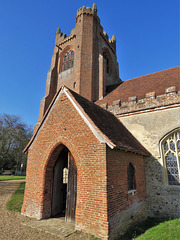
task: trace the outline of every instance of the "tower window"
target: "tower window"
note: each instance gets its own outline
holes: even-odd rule
[[[63,64],[62,71],[64,71],[73,67],[74,63],[74,51],[70,50],[67,52],[66,52],[63,58]]]
[[[128,166],[127,172],[128,180],[128,191],[133,190],[137,189],[136,188],[135,181],[135,170],[134,166],[130,163]]]
[[[73,86],[74,86],[75,89],[76,87],[76,83],[75,81]]]
[[[103,53],[103,58],[105,59],[106,65],[106,73],[110,74],[109,73],[109,61],[108,57],[106,53]]]
[[[162,144],[162,153],[164,162],[164,166],[166,179],[169,185],[180,185],[180,130],[179,130],[172,133],[167,137],[165,139]]]

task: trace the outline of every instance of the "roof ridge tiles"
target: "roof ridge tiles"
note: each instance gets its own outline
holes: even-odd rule
[[[121,98],[121,102],[127,102],[129,97],[136,96],[137,98],[138,99],[144,99],[147,93],[155,92],[157,96],[158,95],[162,95],[165,93],[165,89],[169,88],[169,87],[173,86],[175,87],[177,92],[180,91],[180,66],[168,69],[154,73],[143,76],[142,76],[127,80],[122,83],[115,89],[101,100],[96,101],[96,104],[99,105],[107,103],[108,105],[112,105],[113,101],[115,101]]]
[[[145,155],[149,155],[149,153],[139,142],[129,131],[120,120],[116,118],[113,114],[97,105],[78,94],[73,91],[69,89],[69,90],[76,100],[98,128],[105,136],[107,136],[110,141],[114,143],[116,147],[124,150]]]
[[[42,126],[45,121],[46,118],[51,111],[50,111],[53,106],[58,98],[59,94],[67,91],[68,92],[72,95],[76,102],[75,104],[79,104],[91,120],[101,133],[101,137],[106,141],[101,141],[106,143],[110,148],[116,147],[123,150],[132,152],[143,155],[150,155],[149,153],[139,142],[128,130],[113,114],[109,112],[97,105],[71,90],[67,87],[66,86],[62,86],[56,94],[45,114],[42,121],[41,122],[30,141],[24,150],[25,153],[31,145],[35,139]]]

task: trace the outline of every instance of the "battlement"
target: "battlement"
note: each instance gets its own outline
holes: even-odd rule
[[[114,53],[116,52],[116,39],[114,34],[111,39],[109,38],[108,34],[104,31],[103,30],[102,26],[100,29],[100,34],[105,41],[109,46]]]
[[[99,25],[99,28],[100,34],[104,40],[115,54],[116,50],[116,39],[114,34],[111,39],[110,39],[108,35],[104,30],[103,32],[103,28],[100,24],[100,20],[98,16],[97,15],[97,7],[95,3],[94,3],[92,7],[92,8],[84,6],[77,10],[76,20],[76,24],[79,22],[81,22],[81,19],[78,19],[82,16],[80,15],[86,15],[95,17]],[[72,40],[75,36],[76,38],[76,28],[72,29],[70,35],[63,34],[63,33],[59,27],[58,26],[56,33],[56,37],[55,44],[59,46],[66,42]],[[55,50],[56,52],[56,49]]]
[[[94,16],[98,22],[100,31],[100,34],[102,37],[112,50],[114,53],[116,50],[116,39],[114,34],[111,39],[110,39],[108,35],[104,30],[103,32],[103,28],[100,24],[100,20],[98,16],[97,15],[97,7],[95,3],[94,3],[92,7],[93,8],[87,7],[84,6],[77,10],[76,20],[76,24],[78,22],[78,18],[82,15],[85,15]]]
[[[137,112],[146,111],[159,108],[166,107],[178,104],[180,104],[180,91],[178,91],[177,93],[175,85],[165,89],[165,94],[156,96],[156,92],[151,92],[147,93],[143,99],[139,99],[135,96],[129,97],[127,102],[123,102],[119,99],[113,102],[112,105],[107,106],[109,104],[105,103],[101,105],[100,106],[116,115],[132,114]]]
[[[82,8],[81,6],[81,8],[77,10],[77,13],[76,18],[77,18],[83,14],[84,16],[84,14],[89,15],[95,15],[95,13],[92,8],[83,6]]]
[[[75,26],[67,36],[58,26],[56,32],[55,45],[52,57],[50,69],[47,75],[45,95],[41,102],[39,117],[39,122],[41,121],[46,111],[54,96],[61,86],[64,85],[90,100],[95,101],[105,96],[108,87],[111,91],[111,86],[113,86],[120,83],[119,76],[119,72],[116,54],[116,40],[114,34],[110,40],[106,32],[103,32],[99,17],[97,15],[97,7],[95,3],[93,3],[92,8],[83,6],[77,11],[76,22]]]
[[[84,6],[77,10],[76,21],[77,24],[78,19],[81,15],[85,15],[85,14],[90,16],[91,15],[95,16],[98,20],[99,24],[100,22],[100,21],[97,15],[97,7],[95,3],[94,3],[92,7],[93,8],[87,7]],[[70,35],[62,34],[64,33],[60,31],[62,30],[58,27],[56,33],[56,41],[55,39],[56,44],[62,45],[63,43],[68,41],[75,37],[75,28],[71,30],[71,31]]]
[[[56,35],[55,44],[58,44],[58,46],[62,45],[64,43],[71,40],[75,37],[76,37],[75,32],[75,28],[71,30],[70,36],[69,34],[68,37],[65,33],[64,35],[63,32],[62,33],[59,27],[58,28],[56,32]]]
[[[83,14],[84,16],[84,14],[88,15],[92,15],[97,16],[97,7],[95,3],[94,2],[92,8],[88,7],[86,7],[84,6],[77,10],[77,12],[76,19]]]

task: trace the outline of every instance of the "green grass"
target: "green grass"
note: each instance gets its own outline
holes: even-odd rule
[[[99,238],[95,237],[92,235],[90,239],[91,240],[102,240]]]
[[[116,239],[120,240],[172,240],[179,240],[180,238],[180,218],[176,219],[170,220],[166,218],[149,218],[135,226],[127,231],[127,233],[123,236],[119,238]],[[20,212],[23,202],[24,195],[25,183],[21,183],[16,192],[12,195],[11,199],[7,204],[7,209],[10,210]],[[91,240],[97,240],[100,239],[93,236],[91,236]]]
[[[0,175],[0,181],[11,180],[25,179],[27,177],[25,176],[18,176],[4,175]]]
[[[168,218],[147,218],[146,220],[136,225],[129,229],[125,235],[117,239],[120,240],[168,240],[179,240],[180,238],[180,219],[177,219],[171,220]]]
[[[139,240],[179,240],[180,238],[180,219],[173,219],[175,220],[166,221],[152,228],[147,230],[144,234],[134,239]]]
[[[21,183],[15,192],[12,196],[10,200],[7,202],[6,206],[8,210],[16,211],[17,212],[21,212],[21,208],[23,203],[24,193],[25,186],[25,182]]]

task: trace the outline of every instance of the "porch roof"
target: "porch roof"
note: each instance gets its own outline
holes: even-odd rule
[[[63,86],[56,94],[45,114],[39,126],[28,144],[24,150],[25,153],[31,145],[35,139],[43,124],[45,120],[50,113],[50,111],[53,107],[59,95],[64,93],[69,99],[86,123],[90,128],[99,141],[104,142],[112,148],[116,147],[116,148],[127,151],[147,156],[151,155],[140,143],[116,117],[111,113],[90,101],[78,94],[68,88]]]

